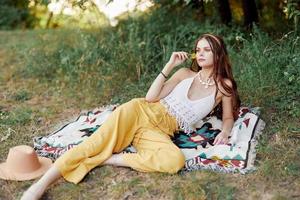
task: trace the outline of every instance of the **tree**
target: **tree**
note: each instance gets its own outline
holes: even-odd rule
[[[204,5],[204,1],[202,0],[191,0],[192,8],[196,10],[196,13],[199,19],[201,19],[205,16]]]
[[[258,14],[256,5],[255,0],[242,0],[242,4],[244,15],[244,25],[247,27],[251,28],[253,23],[258,23]]]
[[[29,1],[17,0],[0,0],[0,29],[6,29],[21,28],[19,27],[25,28],[30,27],[33,25],[34,21],[34,17],[31,15],[28,7]]]
[[[220,17],[222,23],[228,25],[232,20],[232,16],[229,3],[228,0],[216,0],[216,6],[219,13]]]

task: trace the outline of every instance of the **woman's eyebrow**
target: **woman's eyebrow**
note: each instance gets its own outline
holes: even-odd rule
[[[204,46],[203,48],[209,48],[210,49],[212,47],[208,46]],[[201,49],[201,47],[196,47],[196,49]]]

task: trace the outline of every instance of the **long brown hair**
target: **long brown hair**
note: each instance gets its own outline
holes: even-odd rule
[[[198,43],[201,39],[206,39],[211,47],[213,54],[214,67],[213,70],[213,78],[218,91],[219,91],[226,96],[229,96],[220,91],[217,82],[219,81],[221,85],[228,94],[232,95],[233,115],[236,120],[240,104],[240,99],[238,94],[236,82],[233,77],[232,70],[226,46],[222,38],[219,36],[206,33],[208,34],[204,34],[197,39],[195,43],[194,52],[196,52],[196,48]],[[192,59],[192,64],[190,68],[191,70],[196,72],[201,71],[202,67],[198,65],[196,59]],[[213,113],[217,115],[220,119],[222,115],[222,107],[221,102],[213,109]],[[229,79],[232,84],[231,88],[223,79]]]

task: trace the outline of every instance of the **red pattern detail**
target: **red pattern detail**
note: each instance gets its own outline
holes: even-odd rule
[[[58,148],[55,147],[52,147],[46,144],[47,145],[44,145],[46,151],[54,151]]]
[[[250,111],[251,110],[247,107],[240,107],[239,113],[239,117],[243,116],[244,114]]]
[[[250,118],[248,118],[243,121],[245,124],[248,129],[249,121],[250,123]]]
[[[99,110],[94,113],[96,115],[102,112],[102,111]]]
[[[202,161],[200,161],[204,164],[208,164],[217,162],[215,160],[207,159],[202,159]]]
[[[84,122],[89,122],[89,119],[88,116]]]
[[[90,123],[91,124],[95,122],[96,120],[96,118],[95,118],[91,120]]]
[[[241,162],[238,160],[231,160],[231,162],[234,166],[239,167],[240,167]]]

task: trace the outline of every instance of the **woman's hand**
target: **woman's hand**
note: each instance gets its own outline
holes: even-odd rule
[[[229,138],[228,140],[229,134],[227,132],[223,131],[221,131],[217,136],[215,139],[213,144],[216,145],[223,144],[227,144],[229,140]]]
[[[171,65],[173,67],[175,67],[181,64],[186,60],[188,59],[188,53],[186,52],[181,51],[183,52],[173,52],[168,62],[170,66]]]

